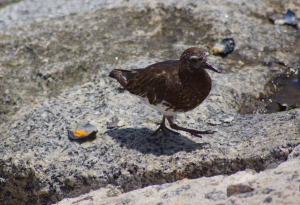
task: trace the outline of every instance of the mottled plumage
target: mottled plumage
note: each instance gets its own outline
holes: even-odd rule
[[[131,93],[139,97],[142,101],[163,114],[163,120],[158,130],[157,130],[152,134],[156,134],[161,128],[164,132],[167,130],[176,133],[165,126],[165,118],[167,118],[170,124],[171,128],[188,132],[195,136],[202,137],[198,134],[211,134],[214,132],[208,131],[199,131],[180,127],[174,124],[174,115],[177,113],[190,111],[203,102],[208,95],[211,89],[211,79],[205,69],[209,69],[218,72],[220,72],[207,63],[205,52],[201,49],[196,47],[192,47],[183,52],[179,60],[171,60],[153,64],[143,69],[135,69],[129,70],[115,69],[110,72],[109,76],[116,79],[123,87]]]

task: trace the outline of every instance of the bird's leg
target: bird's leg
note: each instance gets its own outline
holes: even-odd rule
[[[184,128],[179,126],[174,123],[174,116],[168,116],[166,117],[169,123],[171,128],[176,130],[180,130],[183,131],[188,132],[192,135],[196,137],[202,138],[203,137],[199,134],[212,134],[216,132],[212,131],[200,131],[192,129]]]
[[[159,130],[162,130],[164,134],[164,135],[168,135],[168,132],[167,131],[171,132],[177,135],[178,135],[180,134],[166,127],[165,122],[165,116],[163,116],[163,118],[162,122],[161,122],[159,127],[152,135],[152,136],[157,134]]]

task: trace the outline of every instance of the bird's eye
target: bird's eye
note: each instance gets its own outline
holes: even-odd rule
[[[191,59],[192,64],[193,63],[196,63],[197,61],[197,60],[193,58],[194,59]]]

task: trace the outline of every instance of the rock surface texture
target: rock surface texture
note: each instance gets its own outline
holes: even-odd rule
[[[247,169],[244,171],[240,171],[232,175],[219,175],[211,177],[202,177],[198,179],[183,179],[172,183],[168,183],[161,185],[155,185],[132,191],[127,193],[121,194],[117,187],[111,186],[94,191],[76,198],[62,200],[56,205],[75,204],[79,205],[96,204],[100,205],[127,204],[167,204],[179,205],[196,204],[272,204],[297,204],[300,200],[299,179],[300,161],[299,156],[281,164],[277,167],[270,167],[270,169],[257,173],[251,169]]]
[[[221,0],[203,1],[133,1],[49,1],[35,1],[25,0],[0,7],[0,183],[0,204],[48,204],[55,203],[67,197],[75,197],[95,189],[100,189],[76,199],[66,199],[60,203],[97,204],[154,204],[193,204],[200,199],[204,204],[211,203],[237,204],[242,203],[285,203],[296,204],[300,197],[299,180],[300,109],[271,114],[238,114],[243,107],[259,108],[252,100],[272,92],[268,82],[277,74],[299,70],[300,34],[293,27],[286,25],[275,25],[267,19],[267,12],[284,14],[290,8],[300,17],[299,0],[286,2],[270,0],[238,1]],[[212,91],[206,100],[193,111],[180,115],[176,119],[179,125],[200,130],[213,130],[218,132],[212,135],[203,135],[202,139],[192,137],[184,132],[166,137],[161,133],[156,136],[149,136],[157,127],[154,122],[161,120],[161,114],[153,111],[123,89],[112,79],[107,78],[109,71],[115,68],[127,69],[144,67],[152,63],[170,59],[177,59],[186,48],[198,46],[209,52],[216,42],[223,38],[234,38],[236,45],[234,51],[226,56],[208,56],[209,62],[223,72],[219,74],[209,71],[212,78]],[[88,122],[96,126],[99,131],[95,138],[83,141],[68,140],[67,131],[74,130]],[[122,127],[108,130],[106,124],[118,120],[122,120]]]

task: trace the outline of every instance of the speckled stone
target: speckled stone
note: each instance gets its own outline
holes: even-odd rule
[[[265,204],[298,204],[300,199],[300,182],[299,177],[293,177],[294,173],[300,171],[300,158],[298,157],[283,163],[274,169],[269,169],[258,173],[253,170],[240,171],[231,175],[221,175],[210,177],[204,177],[197,179],[183,179],[176,182],[150,186],[113,197],[108,197],[104,194],[110,188],[102,188],[76,198],[67,198],[56,204],[58,205],[65,205],[75,203],[79,205],[94,204],[112,205],[127,202],[138,205],[155,204],[167,205],[172,204]],[[247,187],[251,187],[252,191],[247,193],[242,193],[226,197],[226,191],[230,186]],[[275,173],[283,172],[279,175]]]

